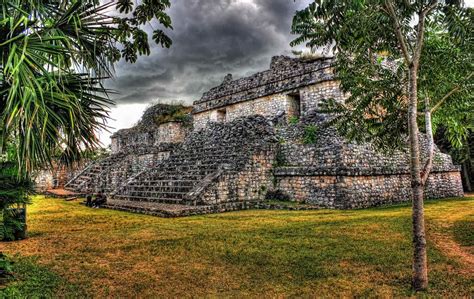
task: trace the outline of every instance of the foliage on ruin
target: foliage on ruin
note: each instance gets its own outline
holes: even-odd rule
[[[146,109],[142,116],[140,120],[135,127],[135,129],[141,129],[152,128],[159,125],[169,122],[180,122],[186,125],[191,125],[192,121],[191,110],[192,112],[192,107],[179,103],[165,104],[159,103],[153,105]]]
[[[170,109],[164,113],[156,116],[155,121],[157,125],[169,122],[175,122],[190,123],[192,120],[191,115],[192,107],[185,106],[181,105],[172,105],[174,106],[170,106]]]
[[[318,132],[318,128],[316,125],[312,124],[311,124],[304,127],[303,138],[303,143],[306,144],[315,144],[317,141]]]
[[[295,125],[299,123],[299,117],[295,116],[290,116],[292,117],[289,117],[288,121],[290,125]]]

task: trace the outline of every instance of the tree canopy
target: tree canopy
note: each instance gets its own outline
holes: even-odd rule
[[[405,53],[411,57],[415,54],[417,30],[417,12],[434,2],[438,6],[427,16],[426,29],[423,39],[424,45],[421,49],[418,87],[419,115],[420,124],[424,122],[423,114],[425,99],[429,98],[433,114],[433,123],[434,131],[441,124],[447,127],[449,138],[453,145],[460,146],[474,125],[472,93],[473,51],[474,14],[472,9],[460,6],[455,3],[437,3],[439,1],[402,1],[392,8],[397,17],[402,34],[406,39],[406,49],[402,49],[395,31],[392,14],[386,5],[387,1],[316,1],[295,15],[291,32],[298,35],[291,45],[303,43],[313,49],[324,49],[334,54],[336,59],[335,68],[337,78],[341,81],[341,88],[350,95],[345,103],[328,102],[326,109],[339,112],[339,129],[344,135],[359,141],[370,141],[383,148],[393,149],[394,145],[401,145],[405,143],[408,130],[405,114],[408,110],[407,89],[409,79],[407,75],[408,64],[403,61]]]
[[[359,141],[369,141],[385,149],[408,143],[413,211],[413,287],[417,290],[427,289],[428,283],[426,244],[424,215],[424,189],[432,168],[434,151],[433,127],[441,123],[448,126],[452,142],[465,140],[472,125],[472,98],[471,94],[473,66],[473,29],[474,12],[460,1],[418,0],[414,1],[372,0],[316,0],[303,10],[296,13],[293,21],[292,32],[299,35],[291,44],[306,43],[311,49],[324,47],[336,56],[335,70],[336,78],[340,80],[341,89],[348,95],[344,103],[328,101],[326,109],[336,113],[335,124],[344,135]],[[427,139],[426,158],[422,167],[419,124],[424,124]]]

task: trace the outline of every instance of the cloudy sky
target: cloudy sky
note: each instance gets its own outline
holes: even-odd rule
[[[189,104],[200,98],[203,92],[219,84],[227,73],[232,73],[235,79],[268,68],[272,55],[291,54],[289,43],[294,36],[289,33],[292,17],[296,11],[307,6],[312,0],[172,0],[172,5],[168,12],[172,19],[174,30],[168,32],[173,41],[173,46],[169,49],[163,49],[151,42],[152,48],[150,56],[141,56],[135,65],[121,61],[116,68],[116,78],[107,85],[119,93],[113,97],[118,105],[110,110],[112,119],[109,123],[112,132],[122,128],[130,127],[138,121],[145,108],[152,103],[161,102],[182,102]],[[101,132],[100,137],[105,146],[109,144],[110,132]],[[467,6],[474,6],[474,0],[466,0]]]
[[[145,108],[152,103],[161,102],[179,101],[190,104],[201,97],[202,93],[221,82],[227,73],[232,73],[234,79],[268,68],[272,55],[291,54],[289,43],[292,38],[290,31],[291,20],[296,10],[303,8],[311,1],[307,0],[175,0],[168,12],[172,19],[174,30],[168,32],[173,41],[173,46],[169,49],[163,49],[153,44],[150,56],[142,56],[134,65],[121,61],[116,68],[116,78],[107,85],[119,93],[113,96],[117,104],[111,111],[112,120],[108,124],[113,127],[112,131],[131,126],[138,121]],[[108,146],[110,133],[101,132],[101,141]]]

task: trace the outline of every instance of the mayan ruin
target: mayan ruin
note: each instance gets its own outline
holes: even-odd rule
[[[0,4],[0,298],[470,298],[474,295],[474,0],[426,0],[420,1],[336,0],[7,0]]]
[[[226,75],[222,84],[208,91],[190,107],[175,105],[157,104],[149,108],[135,127],[118,131],[112,137],[112,155],[87,166],[68,182],[65,187],[74,192],[86,194],[105,190],[110,198],[105,207],[165,216],[179,216],[260,207],[265,199],[277,196],[322,208],[351,209],[398,203],[409,199],[411,190],[407,155],[401,152],[385,155],[367,144],[363,145],[348,142],[332,128],[324,125],[332,116],[317,111],[321,101],[328,99],[345,100],[333,76],[330,57],[311,60],[276,56],[271,59],[270,69],[234,81],[231,75]],[[453,164],[450,156],[436,149],[433,169],[426,188],[427,198],[457,197],[463,194],[459,168]]]

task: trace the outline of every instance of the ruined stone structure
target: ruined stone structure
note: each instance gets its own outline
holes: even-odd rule
[[[308,203],[318,207],[347,209],[374,206],[410,200],[410,180],[408,154],[401,150],[385,156],[368,144],[354,144],[339,136],[333,128],[323,125],[332,117],[318,112],[318,107],[324,99],[345,100],[334,77],[330,59],[302,60],[280,56],[272,58],[270,69],[245,78],[234,80],[228,74],[220,85],[203,94],[202,98],[194,103],[192,111],[173,108],[168,105],[156,105],[147,110],[139,124],[131,129],[121,130],[112,136],[112,155],[89,166],[68,184],[69,188],[84,193],[105,189],[111,197],[107,207],[166,216],[188,215],[254,207],[261,207],[261,201],[276,191],[287,195],[291,200]],[[433,169],[426,188],[427,198],[463,196],[459,169],[453,165],[450,157],[436,149]],[[162,210],[163,204],[167,204],[167,211]]]
[[[37,171],[32,174],[35,184],[35,192],[45,192],[52,189],[60,189],[64,188],[65,184],[68,182],[80,172],[84,169],[85,165],[89,163],[86,159],[76,164],[67,166],[59,163],[53,163],[52,169],[47,168],[41,169]]]

